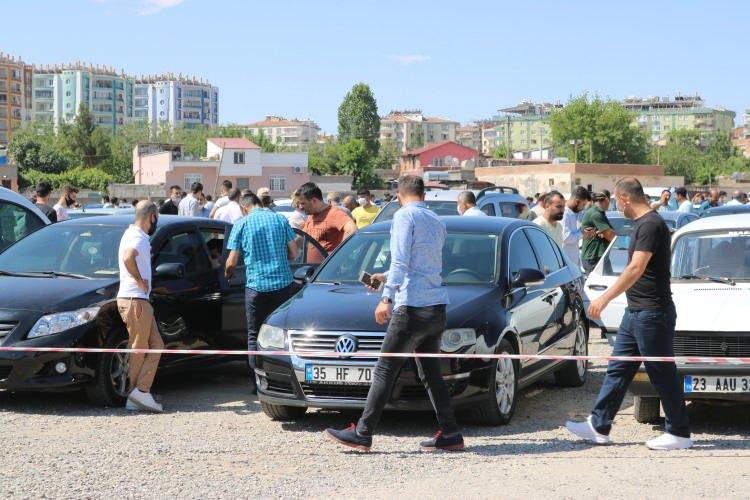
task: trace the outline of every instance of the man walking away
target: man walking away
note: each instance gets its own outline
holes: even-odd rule
[[[424,203],[424,181],[418,176],[402,176],[397,185],[402,208],[394,216],[390,240],[391,264],[388,274],[372,276],[386,283],[382,298],[375,311],[375,318],[379,325],[390,321],[381,351],[385,353],[439,353],[440,339],[446,325],[446,306],[448,299],[446,288],[442,284],[442,249],[447,233],[444,223]],[[343,430],[325,429],[326,437],[343,445],[363,451],[370,451],[373,436],[392,391],[393,386],[406,359],[399,357],[380,357],[376,365],[365,408],[358,424]],[[439,359],[434,358],[416,358],[416,362],[437,416],[440,430],[433,438],[422,442],[421,447],[424,451],[447,450],[451,451],[464,449],[464,442],[455,419],[446,383],[442,377]]]
[[[678,204],[678,212],[689,213],[693,212],[693,208],[692,204],[688,198],[688,194],[685,187],[678,187],[675,191],[675,197]]]
[[[240,191],[235,188],[231,188],[227,195],[228,203],[224,205],[213,213],[216,220],[221,220],[234,225],[244,215],[239,203],[240,199]]]
[[[310,182],[302,185],[299,189],[300,199],[308,216],[302,230],[320,243],[329,254],[345,239],[357,231],[357,227],[353,220],[341,211],[324,202],[321,190],[316,184]]]
[[[352,211],[351,213],[358,229],[364,228],[371,224],[380,211],[379,207],[372,203],[372,196],[369,190],[364,187],[357,192],[358,197],[357,200],[359,206]]]
[[[619,328],[613,352],[613,356],[674,356],[673,346],[676,316],[670,288],[670,231],[661,217],[651,209],[640,182],[634,178],[626,178],[619,181],[615,188],[615,197],[619,208],[626,217],[635,221],[628,251],[628,265],[612,286],[589,306],[589,318],[597,320],[612,299],[625,292],[628,305]],[[645,443],[651,449],[666,450],[691,448],[692,444],[682,385],[674,362],[644,362],[649,379],[659,394],[666,416],[666,433]],[[628,361],[610,361],[604,381],[591,414],[585,422],[567,422],[566,427],[574,435],[597,444],[608,444],[612,424],[625,396],[628,387],[640,366],[640,362]]]
[[[48,182],[42,181],[37,185],[35,190],[36,198],[35,204],[52,223],[57,222],[57,214],[54,208],[49,205],[49,201],[52,191],[52,187]]]
[[[603,192],[595,193],[593,197],[594,205],[585,213],[581,223],[582,228],[588,232],[593,233],[590,238],[584,239],[581,251],[581,258],[584,271],[588,274],[592,272],[605,252],[611,241],[615,236],[615,232],[606,214],[610,204],[610,192],[605,190]]]
[[[180,187],[176,185],[172,185],[169,190],[169,199],[165,201],[163,205],[159,208],[159,213],[163,215],[178,215],[178,207],[180,203],[181,199],[181,194],[182,192]]]
[[[120,278],[120,285],[117,297],[118,310],[128,332],[130,349],[163,349],[164,345],[154,318],[154,312],[149,300],[151,289],[151,248],[149,237],[156,231],[158,216],[156,206],[153,202],[144,200],[135,205],[135,223],[125,231],[121,240],[118,254]],[[131,353],[129,363],[130,382],[133,388],[127,399],[126,408],[130,410],[142,410],[154,412],[162,412],[162,405],[156,402],[150,392],[161,355],[152,353],[144,354]]]
[[[246,270],[246,279],[245,302],[248,337],[248,350],[253,351],[257,350],[257,337],[261,326],[272,312],[295,294],[293,275],[288,261],[296,258],[299,250],[291,227],[284,216],[262,206],[258,197],[252,194],[241,198],[240,203],[245,211],[249,211],[249,215],[241,219],[235,224],[229,237],[228,248],[230,252],[225,268],[225,278],[230,281],[233,276],[241,254]],[[250,356],[250,366],[255,369],[255,356]],[[257,386],[252,392],[257,395]]]
[[[545,195],[543,203],[545,207],[541,216],[536,218],[533,222],[543,228],[554,241],[562,248],[563,246],[563,232],[561,220],[563,219],[564,211],[564,198],[562,194],[557,191],[552,191]]]
[[[53,207],[56,213],[57,222],[61,222],[69,219],[68,208],[75,206],[78,190],[75,186],[67,185],[62,189],[60,198],[56,204]]]
[[[471,191],[464,191],[459,194],[457,202],[457,210],[460,216],[488,216],[476,206],[476,195]]]
[[[233,187],[232,182],[228,180],[224,180],[221,185],[220,190],[221,195],[216,201],[213,206],[209,215],[210,218],[215,218],[217,210],[221,208],[229,203],[228,193]]]
[[[178,215],[182,216],[197,217],[201,216],[202,212],[201,202],[203,199],[203,185],[199,182],[194,182],[191,186],[191,192],[180,201],[178,208]]]
[[[562,224],[563,250],[575,265],[580,269],[581,263],[579,244],[582,238],[590,238],[594,232],[588,229],[582,229],[580,222],[579,216],[591,199],[589,191],[584,186],[578,186],[573,191],[571,198],[566,202],[564,211]]]

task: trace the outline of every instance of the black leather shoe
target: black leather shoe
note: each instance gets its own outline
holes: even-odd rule
[[[372,444],[372,437],[362,436],[357,433],[356,428],[356,424],[351,423],[350,426],[343,430],[339,430],[331,428],[327,428],[324,432],[325,437],[330,440],[334,441],[345,446],[350,447],[365,452],[369,452]]]
[[[460,432],[456,432],[452,434],[446,435],[442,431],[438,431],[433,438],[421,442],[420,446],[423,451],[431,452],[440,450],[447,451],[460,451],[465,449],[463,438]]]

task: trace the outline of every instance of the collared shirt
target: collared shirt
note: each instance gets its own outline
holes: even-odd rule
[[[541,216],[541,217],[536,218],[533,222],[544,229],[553,240],[562,248],[563,246],[562,225],[560,221],[556,221],[555,226],[551,225],[549,221],[545,217]]]
[[[191,216],[196,217],[201,216],[202,209],[201,208],[198,199],[194,197],[192,193],[190,193],[184,198],[180,202],[178,208],[178,215],[183,216]]]
[[[246,267],[246,287],[258,292],[269,292],[282,289],[290,285],[293,281],[293,276],[288,259],[288,242],[295,240],[295,235],[285,217],[268,209],[256,208],[247,216],[239,220],[234,226],[229,238],[228,249],[241,252]]]
[[[462,215],[465,216],[486,216],[488,215],[475,206],[466,210]]]
[[[565,206],[562,224],[562,228],[563,250],[573,263],[581,267],[579,247],[579,243],[582,236],[582,231],[579,225],[581,214],[575,212],[567,206]]]
[[[412,202],[401,208],[394,216],[390,240],[391,262],[382,296],[394,300],[394,309],[403,306],[424,307],[449,303],[447,290],[442,284],[442,252],[447,233],[445,225],[434,212],[427,208],[425,202]]]
[[[244,216],[241,208],[239,204],[234,201],[230,201],[229,203],[224,205],[215,212],[214,217],[217,220],[221,220],[233,224]]]
[[[118,256],[120,283],[117,298],[136,298],[148,300],[150,295],[152,273],[151,266],[151,247],[149,237],[142,229],[135,225],[130,225],[123,234],[118,251]],[[141,278],[149,284],[149,289],[146,293],[139,287],[135,279],[126,268],[124,261],[124,256],[126,251],[131,248],[137,251],[138,255],[135,258],[136,265]]]

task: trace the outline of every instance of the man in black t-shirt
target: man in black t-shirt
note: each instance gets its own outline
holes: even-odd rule
[[[674,356],[673,346],[676,315],[670,288],[670,233],[662,218],[651,209],[640,182],[634,178],[626,178],[619,181],[615,189],[615,197],[619,208],[626,217],[635,221],[628,253],[628,265],[614,284],[599,298],[590,303],[589,312],[590,319],[598,319],[611,300],[625,291],[628,305],[619,328],[613,352],[613,356]],[[691,448],[692,444],[682,385],[674,362],[645,362],[645,367],[651,382],[657,391],[666,415],[666,433],[645,443],[649,448],[666,450]],[[629,385],[639,368],[641,362],[629,361],[610,361],[604,381],[590,417],[585,422],[567,422],[566,428],[576,436],[597,444],[608,444],[612,423],[621,405]]]
[[[53,207],[49,205],[49,201],[52,191],[52,187],[49,182],[41,181],[36,187],[35,192],[36,198],[35,203],[36,205],[52,223],[57,222],[57,216]]]

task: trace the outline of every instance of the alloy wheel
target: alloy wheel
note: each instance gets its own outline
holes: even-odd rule
[[[121,397],[127,397],[130,379],[129,378],[129,367],[130,357],[129,353],[123,353],[119,352],[113,354],[110,369],[110,377],[111,385],[115,393]],[[118,344],[117,343],[116,349],[128,349],[127,340],[124,340]]]
[[[495,379],[496,393],[496,402],[501,413],[506,415],[512,410],[515,393],[515,372],[512,359],[506,358],[501,358],[497,360]],[[511,354],[505,351],[501,354]]]
[[[583,323],[579,319],[577,329],[574,355],[587,355],[587,349],[586,332]],[[586,373],[588,360],[576,360],[576,365],[579,377],[583,378]]]

